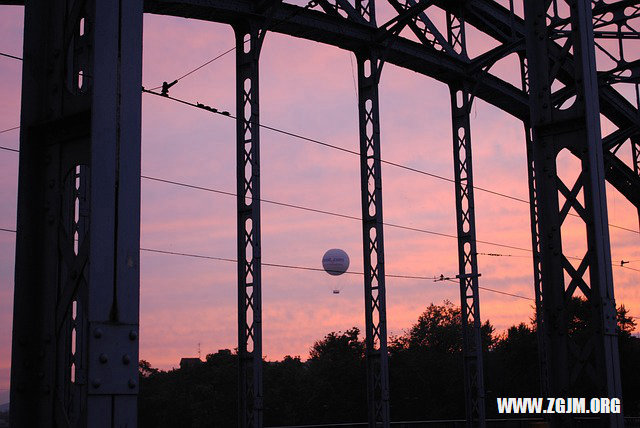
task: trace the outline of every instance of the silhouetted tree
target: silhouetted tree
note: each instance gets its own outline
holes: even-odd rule
[[[359,339],[359,329],[354,327],[344,332],[330,333],[321,340],[314,343],[310,351],[310,357],[308,361],[308,394],[309,423],[353,422],[366,420],[366,385],[364,352],[365,346],[363,341]]]
[[[425,312],[419,316],[418,321],[403,335],[393,338],[390,343],[390,363],[392,416],[404,420],[418,420],[456,418],[464,417],[464,393],[462,357],[462,330],[460,309],[448,300],[442,305],[429,305]],[[483,347],[486,352],[493,343],[493,328],[487,320],[481,327]]]
[[[535,329],[521,322],[519,325],[510,327],[507,332],[497,338],[485,361],[485,385],[487,412],[488,417],[497,417],[496,397],[540,397],[540,376],[537,337]]]
[[[264,393],[265,425],[298,425],[318,423],[362,422],[366,420],[365,345],[356,327],[341,332],[332,332],[313,344],[306,362],[299,357],[286,356],[282,361],[264,362]],[[460,309],[446,300],[442,305],[429,305],[414,324],[403,334],[389,340],[391,416],[393,420],[462,419],[465,413],[462,356],[462,337]],[[208,355],[202,364],[168,371],[158,370],[145,360],[140,361],[139,427],[225,427],[237,425],[237,355],[227,350]],[[486,320],[481,329],[484,354],[487,416],[496,416],[495,397],[540,397],[537,339],[534,320],[529,324],[519,323],[495,338],[493,326]],[[621,305],[617,312],[619,345],[625,415],[640,414],[640,347],[640,339],[632,335],[637,323],[625,307]],[[568,325],[571,335],[583,335],[591,313],[590,303],[575,297],[570,303]]]

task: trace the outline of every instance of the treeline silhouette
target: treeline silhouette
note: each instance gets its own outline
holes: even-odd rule
[[[358,328],[354,327],[343,332],[332,332],[313,344],[306,362],[299,357],[286,356],[282,361],[264,362],[264,421],[266,426],[361,422],[366,421],[365,345]],[[389,339],[390,402],[392,420],[402,421],[444,419],[463,419],[465,415],[462,366],[461,310],[446,300],[442,305],[431,304],[412,327],[403,334]],[[145,361],[140,362],[141,385],[139,399],[139,426],[144,427],[228,427],[237,425],[237,354],[224,350],[206,356],[204,363],[167,371],[158,370]],[[489,320],[482,325],[487,417],[497,417],[496,397],[540,397],[540,375],[535,324],[530,320],[509,328],[505,333],[497,335]],[[618,310],[618,331],[625,416],[637,416],[640,412],[640,339],[631,335],[637,324],[622,305]],[[586,301],[574,297],[571,303],[569,329],[571,334],[578,335],[591,311]]]

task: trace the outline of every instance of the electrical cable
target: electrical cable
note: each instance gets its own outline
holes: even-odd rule
[[[180,252],[141,247],[139,251],[168,255],[211,260],[237,263],[236,259],[191,253]],[[307,271],[324,272],[324,269],[305,266],[275,263],[261,262],[261,266]],[[424,280],[434,280],[447,281],[458,284],[458,281],[448,278],[443,278],[411,275],[386,273],[385,277],[390,278]],[[512,297],[533,301],[535,299],[520,295],[506,292],[491,288],[480,286],[477,288],[487,291]],[[364,275],[364,272],[352,271],[346,271],[345,274],[356,275]],[[0,228],[1,231],[16,233],[16,230]]]
[[[280,206],[347,219],[361,221],[361,217],[324,210],[278,201],[260,198],[259,201],[265,203]],[[145,175],[141,175],[142,179],[198,190],[235,197],[237,197],[236,193],[186,183],[173,180]],[[383,226],[404,230],[444,237],[453,239],[457,239],[456,235],[420,228],[412,227],[388,222],[384,222]],[[522,247],[477,239],[476,243],[517,250],[532,253],[531,249]],[[476,253],[479,255],[513,257],[528,257],[522,256],[508,255],[493,253]],[[578,256],[567,256],[568,259],[581,260]],[[1,146],[0,149],[9,150],[15,152],[20,151]],[[626,267],[625,268],[634,270],[635,269]]]
[[[20,126],[16,126],[14,127],[2,130],[0,130],[0,134],[1,134],[11,131],[15,130],[20,129]]]
[[[180,252],[163,250],[152,248],[141,247],[139,251],[168,255],[210,260],[237,263],[236,259],[212,256],[193,253]],[[324,272],[324,268],[316,268],[307,266],[262,262],[261,265],[271,267],[287,269],[320,272]],[[436,277],[417,276],[398,274],[384,274],[389,278],[405,279],[428,280],[432,280]],[[504,292],[490,288],[483,287],[478,288],[491,292],[527,300],[535,300],[525,296]],[[346,274],[362,276],[365,273],[354,271],[345,271]],[[16,233],[16,230],[0,228],[1,231]]]
[[[219,54],[207,61],[193,69],[192,69],[179,77],[175,79],[171,85],[172,86],[180,81],[219,59],[228,54],[236,50],[236,46],[235,46]],[[272,31],[280,25],[285,22],[287,22],[298,14],[300,10],[297,10],[289,16],[284,19],[279,21],[276,25],[270,28],[266,28],[262,30],[263,32]],[[307,9],[313,7],[317,4],[315,0],[310,0],[301,10]],[[153,91],[163,88],[163,85],[162,85],[149,89]],[[244,44],[248,43],[252,39],[248,38],[250,39],[244,40]]]
[[[359,152],[335,145],[278,128],[258,123],[249,122],[262,128],[285,135],[315,144],[354,155],[359,156]],[[237,117],[231,114],[227,111],[221,110],[198,102],[194,103],[181,99],[149,90],[143,87],[142,92],[166,98],[179,103],[233,119],[237,121]],[[382,159],[379,162],[401,169],[427,176],[452,183],[456,183],[454,179],[449,178],[405,165]],[[529,204],[529,200],[495,191],[478,186],[474,186],[474,190],[480,191],[519,202]],[[640,235],[640,232],[629,228],[612,224],[608,226]],[[569,213],[572,217],[579,217],[579,214]]]
[[[22,58],[9,54],[1,52],[0,51],[0,56],[3,56],[8,58],[15,59],[20,61],[24,60]]]

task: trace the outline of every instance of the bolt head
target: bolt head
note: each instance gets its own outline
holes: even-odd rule
[[[100,355],[99,358],[100,363],[105,364],[108,362],[108,356],[104,353]]]
[[[135,330],[131,330],[129,334],[130,341],[131,340],[136,340],[138,337],[138,332]]]

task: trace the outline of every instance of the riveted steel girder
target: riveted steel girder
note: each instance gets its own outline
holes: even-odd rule
[[[366,47],[384,49],[386,62],[429,76],[447,84],[463,81],[468,83],[474,96],[487,102],[524,121],[529,121],[528,98],[524,92],[490,73],[480,73],[470,60],[397,36],[386,37],[383,46],[379,40],[379,29],[374,26],[361,23],[338,16],[283,3],[268,18],[278,23],[271,31],[311,40],[353,51]],[[256,11],[251,0],[145,0],[145,12],[156,14],[178,16],[225,23],[232,23],[245,18],[267,21],[267,16]],[[509,43],[520,40],[516,45],[522,46],[524,38],[524,20],[511,14],[509,10],[492,0],[468,0],[462,3],[467,23],[479,29],[502,43]],[[607,85],[600,89],[600,106],[602,114],[620,128],[637,125],[638,112],[623,96]],[[631,202],[640,208],[640,198],[634,189],[640,188],[640,177],[614,155],[605,155],[605,172],[607,180]],[[559,77],[564,82],[571,81],[573,66],[572,57],[568,56],[561,67]],[[461,3],[442,0],[434,0],[434,4],[446,11],[453,11]],[[549,50],[551,56],[561,53],[561,46],[552,43]]]
[[[138,362],[141,83],[142,59],[142,1],[115,2],[51,0],[26,2],[21,123],[11,387],[11,425],[18,427],[94,427],[135,426],[137,418]]]
[[[236,120],[237,191],[238,317],[239,400],[239,427],[245,428],[263,427],[262,345],[261,252],[260,183],[259,73],[259,59],[261,43],[259,27],[253,21],[245,21],[234,24],[236,36]]]
[[[450,85],[455,189],[456,219],[458,247],[458,266],[459,270],[461,319],[463,344],[463,362],[466,421],[468,427],[485,427],[485,400],[479,292],[479,275],[477,256],[472,149],[470,115],[473,99],[463,81],[457,85]],[[454,13],[446,13],[447,31],[447,44],[453,52],[462,57],[467,57],[465,20],[460,8]]]
[[[389,408],[389,387],[386,316],[386,289],[385,285],[382,189],[380,143],[380,122],[378,92],[378,85],[381,68],[379,59],[374,52],[366,51],[357,53],[358,71],[358,93],[361,193],[363,238],[364,283],[365,303],[365,326],[368,416],[369,427],[390,427]]]
[[[452,86],[450,90],[451,96],[456,212],[458,247],[458,255],[463,345],[463,362],[465,385],[465,402],[467,426],[474,427],[485,427],[485,401],[479,293],[479,276],[477,256],[475,221],[475,208],[473,186],[473,174],[470,121],[469,116],[472,104],[471,95],[463,88]]]
[[[541,259],[544,341],[547,354],[549,395],[554,396],[621,397],[621,391],[615,308],[604,180],[604,165],[598,102],[598,92],[592,31],[591,2],[587,0],[568,0],[572,36],[565,42],[572,47],[575,56],[574,83],[577,96],[572,106],[564,107],[552,102],[551,87],[557,75],[548,55],[549,44],[545,5],[537,0],[525,0],[525,11],[527,22],[527,55],[529,70],[533,162],[536,171],[535,182]],[[563,253],[563,232],[568,213],[576,212],[586,233],[587,249],[582,259],[574,260]],[[573,331],[569,327],[569,308],[579,291],[588,302],[591,315],[587,328]],[[581,166],[576,179],[567,174],[567,166],[557,161],[559,155],[565,149]],[[624,425],[622,414],[602,415],[602,423],[611,427]],[[554,427],[569,424],[570,415],[551,415]]]

